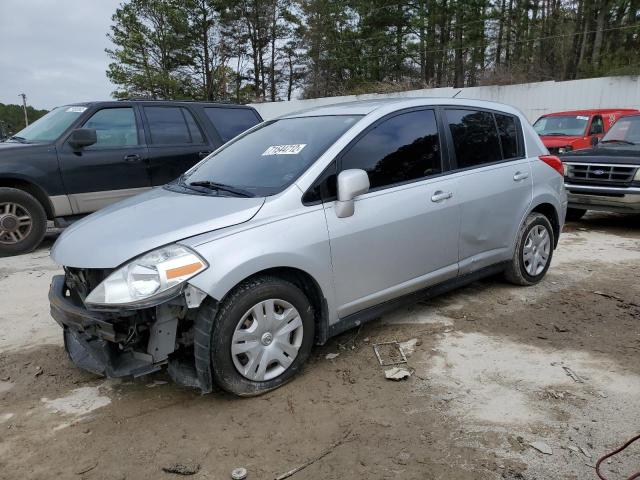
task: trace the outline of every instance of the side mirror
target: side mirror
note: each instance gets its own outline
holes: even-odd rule
[[[338,198],[335,205],[335,210],[337,218],[344,218],[354,215],[355,205],[354,199],[358,196],[368,192],[370,185],[368,174],[364,170],[358,169],[349,169],[341,172],[337,178],[337,192]]]
[[[590,138],[590,140],[591,146],[594,147],[599,143],[600,139],[596,136],[595,135]]]
[[[73,149],[78,150],[90,146],[97,143],[97,134],[95,129],[82,129],[74,129],[69,137],[68,142]]]

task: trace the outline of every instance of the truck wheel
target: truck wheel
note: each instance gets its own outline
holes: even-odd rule
[[[10,256],[29,252],[35,249],[41,242],[46,232],[47,217],[43,207],[33,196],[26,192],[18,189],[2,187],[0,191],[0,256]]]
[[[566,220],[571,221],[577,221],[579,220],[586,214],[587,210],[585,209],[568,208],[567,211],[566,216]]]
[[[255,396],[272,390],[291,380],[307,361],[314,341],[314,314],[312,306],[303,292],[292,283],[273,276],[266,276],[247,281],[236,288],[220,306],[214,323],[211,344],[211,353],[213,377],[217,385],[228,392],[241,396]],[[208,315],[212,307],[205,302],[198,313]]]
[[[553,229],[547,217],[542,214],[533,212],[527,218],[519,233],[513,257],[505,272],[505,276],[508,281],[517,285],[526,286],[537,284],[544,277],[551,263],[555,242]]]

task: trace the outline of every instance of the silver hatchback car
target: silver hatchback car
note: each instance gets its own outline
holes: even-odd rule
[[[270,391],[291,379],[308,359],[313,345],[378,316],[405,301],[427,297],[499,272],[518,286],[540,282],[548,269],[563,225],[567,205],[561,161],[549,154],[523,115],[512,107],[488,102],[457,99],[392,99],[325,106],[265,122],[229,142],[172,183],[107,208],[67,228],[50,253],[66,274],[54,277],[49,294],[53,318],[64,328],[65,346],[72,361],[81,368],[109,377],[147,374],[165,367],[176,382],[210,392],[214,385],[244,397]]]

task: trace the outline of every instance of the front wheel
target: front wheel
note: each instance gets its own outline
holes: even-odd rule
[[[228,392],[242,396],[255,396],[274,389],[289,381],[302,367],[309,357],[314,339],[314,314],[312,306],[303,292],[294,284],[276,277],[266,276],[246,282],[235,289],[222,304],[216,316],[212,333],[211,354],[213,377],[217,385]],[[199,312],[204,315],[212,311],[205,303]]]
[[[46,232],[47,217],[43,207],[33,196],[26,192],[18,189],[3,187],[0,190],[0,257],[20,254],[30,252],[40,244]]]
[[[505,272],[505,276],[508,281],[517,285],[527,286],[536,284],[544,277],[551,263],[555,241],[553,229],[548,218],[541,213],[531,213],[527,218],[519,233],[513,257]]]

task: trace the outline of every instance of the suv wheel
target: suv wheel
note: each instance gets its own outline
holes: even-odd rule
[[[18,189],[2,187],[0,191],[0,256],[8,256],[30,252],[40,244],[46,232],[46,214],[41,204],[30,194]]]
[[[579,220],[586,214],[587,210],[585,209],[568,208],[566,214],[566,220],[571,221],[577,221]]]
[[[303,292],[292,283],[275,277],[265,276],[246,282],[235,289],[221,305],[213,327],[211,347],[213,377],[217,385],[231,393],[242,396],[258,395],[279,387],[291,379],[301,368],[308,359],[314,341],[314,314],[312,306]],[[212,310],[205,303],[199,313],[205,315]]]
[[[519,233],[514,255],[505,273],[505,278],[513,284],[525,286],[536,284],[544,277],[551,263],[555,242],[553,229],[547,217],[539,213],[531,213],[527,218]]]

